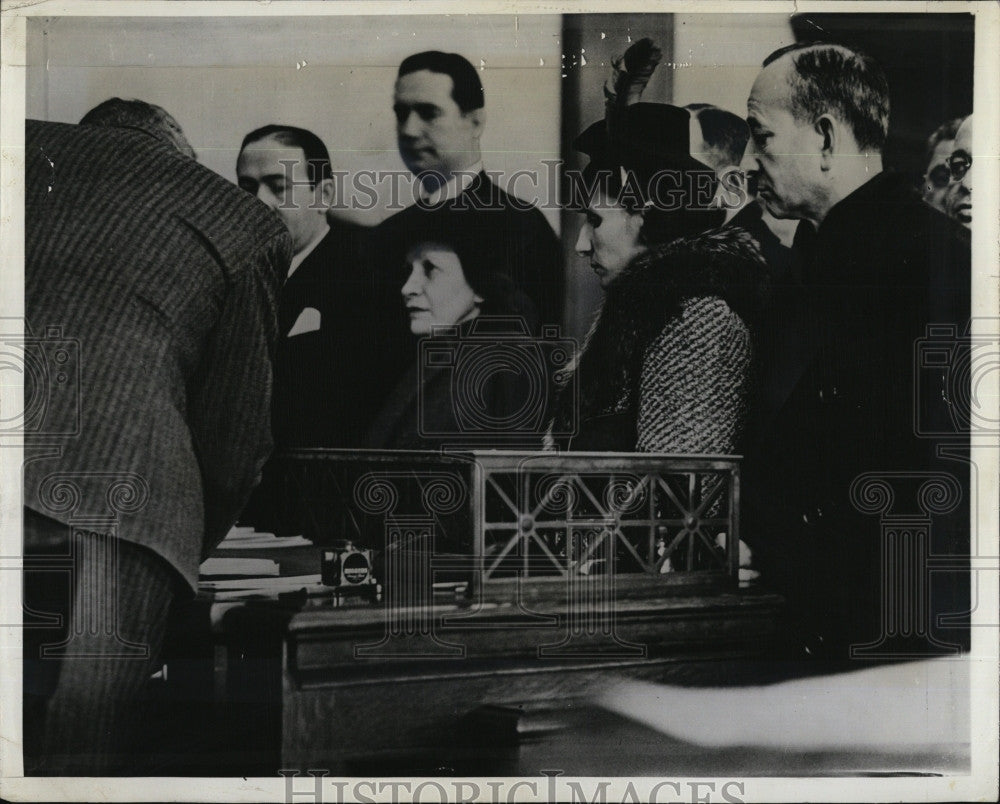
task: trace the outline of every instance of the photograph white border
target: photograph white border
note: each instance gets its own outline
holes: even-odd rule
[[[976,209],[998,211],[1000,202],[1000,5],[994,2],[618,2],[366,2],[120,2],[116,0],[5,2],[2,6],[2,62],[0,74],[0,317],[23,318],[23,190],[26,57],[26,18],[40,16],[233,16],[446,14],[663,13],[780,13],[833,12],[950,13],[970,11],[975,15],[975,153],[988,167],[977,174]],[[902,778],[744,778],[739,798],[745,801],[814,801],[995,800],[998,750],[998,630],[973,626],[969,661],[972,689],[972,771],[969,776]],[[4,624],[0,631],[0,792],[5,800],[208,801],[286,801],[286,781],[280,777],[259,779],[202,778],[66,779],[21,777],[20,744],[21,724],[20,629]],[[977,565],[994,571],[978,572],[979,605],[974,622],[984,623],[999,610],[1000,557],[998,513],[998,444],[995,437],[974,438],[972,459],[979,468]],[[16,570],[21,537],[20,488],[21,451],[18,444],[0,440],[0,574],[0,624],[20,616],[20,576]],[[999,317],[1000,216],[977,214],[973,237],[973,317],[983,320]],[[538,796],[522,785],[517,800],[546,800],[545,779],[536,778]],[[607,801],[623,801],[628,780],[619,780],[607,790]],[[636,780],[633,788],[643,801],[659,779]],[[6,405],[19,405],[20,388],[3,387]],[[336,787],[328,780],[323,801],[338,801]],[[986,393],[999,400],[996,371]],[[365,787],[354,793],[380,799],[375,788]],[[729,779],[712,780],[718,792]],[[594,780],[581,780],[585,790],[592,791]],[[312,799],[297,794],[296,802]],[[438,800],[431,790],[426,800]]]

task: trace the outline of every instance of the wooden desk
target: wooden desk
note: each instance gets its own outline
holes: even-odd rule
[[[557,770],[570,777],[652,776],[664,778],[806,776],[905,776],[967,774],[971,768],[968,742],[920,742],[819,749],[784,749],[747,745],[711,749],[676,739],[594,705],[594,698],[625,677],[682,687],[706,687],[705,695],[719,694],[722,687],[750,687],[808,677],[795,688],[810,700],[822,699],[834,683],[828,673],[859,670],[859,661],[836,665],[781,652],[781,636],[773,630],[780,599],[763,591],[745,591],[624,600],[616,609],[619,640],[644,644],[646,656],[613,656],[615,646],[602,631],[576,643],[580,656],[540,656],[539,645],[553,642],[553,630],[525,628],[522,615],[511,607],[492,609],[479,625],[457,633],[441,629],[439,639],[463,645],[465,651],[450,658],[364,657],[358,646],[382,643],[387,648],[384,611],[304,611],[291,619],[286,640],[283,686],[282,767],[297,769],[321,768],[343,776],[511,776],[541,778],[544,771]],[[438,606],[434,612],[438,621],[460,611],[456,606]],[[649,707],[669,707],[665,689],[663,701],[650,696]],[[538,613],[557,612],[556,607],[537,606]]]
[[[474,453],[459,455],[336,452],[316,450],[288,456],[288,486],[297,491],[300,513],[334,512],[312,534],[318,541],[336,534],[381,552],[385,601],[335,608],[327,601],[292,595],[221,605],[203,599],[213,636],[215,695],[228,719],[226,750],[239,745],[263,766],[354,772],[364,763],[428,752],[432,762],[481,736],[519,729],[520,713],[538,705],[576,701],[621,675],[659,681],[686,677],[707,678],[723,663],[774,654],[780,597],[761,591],[737,589],[739,460],[731,456],[666,456],[639,454]],[[430,593],[432,580],[476,579],[473,591],[487,601],[483,609]],[[300,556],[289,550],[249,554],[280,560],[282,575],[319,572],[319,550]],[[487,761],[482,772],[501,767]]]
[[[498,775],[514,771],[522,755],[517,736],[531,730],[525,715],[541,708],[569,711],[596,689],[623,675],[655,681],[721,682],[738,663],[773,655],[778,638],[774,624],[782,599],[766,592],[733,590],[694,594],[681,592],[619,601],[610,616],[591,610],[593,628],[580,630],[559,649],[558,642],[569,635],[566,607],[542,600],[531,604],[533,619],[513,605],[491,607],[463,621],[456,618],[469,612],[455,605],[433,607],[429,633],[392,636],[386,610],[377,607],[352,610],[305,610],[290,619],[286,641],[283,680],[282,766],[290,768],[326,768],[333,774],[447,772]],[[540,618],[549,616],[551,624],[539,626]]]
[[[220,603],[203,594],[189,607],[184,634],[197,649],[167,662],[175,693],[171,713],[192,703],[198,716],[189,720],[182,742],[187,754],[183,771],[192,774],[274,775],[278,768],[324,768],[344,774],[534,773],[531,764],[570,753],[574,730],[587,727],[586,696],[622,675],[659,682],[721,684],[743,676],[778,649],[775,622],[782,600],[761,590],[710,591],[674,586],[659,594],[649,593],[656,580],[636,576],[618,588],[613,629],[597,616],[568,645],[577,655],[538,655],[568,635],[564,603],[537,585],[521,596],[532,616],[507,603],[478,610],[459,630],[452,618],[468,617],[475,610],[452,603],[432,607],[433,631],[442,643],[429,646],[446,654],[414,658],[415,639],[391,642],[403,656],[355,656],[355,647],[378,644],[386,635],[389,620],[385,606],[354,599],[335,609],[328,600],[291,595]],[[281,576],[311,574],[319,567],[320,547],[301,547],[270,551],[224,551],[230,557],[264,557],[279,561]],[[620,745],[590,750],[581,768],[613,768]],[[633,736],[648,731],[601,712]],[[167,761],[163,772],[178,770]],[[555,716],[559,728],[547,730]]]

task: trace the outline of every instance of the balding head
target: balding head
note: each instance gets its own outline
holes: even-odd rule
[[[774,52],[767,59],[752,88],[747,107],[751,138],[741,167],[757,179],[760,196],[771,213],[778,218],[808,220],[818,227],[831,207],[882,170],[881,155],[887,136],[889,106],[887,85],[880,67],[868,57],[839,45],[807,44],[790,46]]]
[[[887,136],[890,110],[888,84],[881,67],[867,55],[840,45],[817,43],[806,43],[788,46],[775,51],[764,60],[762,75],[773,65],[775,75],[781,74],[788,84],[787,107],[798,121],[813,123],[825,113],[835,116],[849,127],[860,150],[883,151]]]
[[[139,129],[172,146],[187,157],[196,158],[194,151],[176,120],[162,107],[137,99],[128,100],[115,97],[103,102],[87,112],[80,121],[80,125],[133,128]]]

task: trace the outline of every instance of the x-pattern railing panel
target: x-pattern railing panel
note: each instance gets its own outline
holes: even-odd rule
[[[735,459],[653,458],[654,465],[642,473],[622,464],[621,455],[605,461],[599,456],[564,456],[564,467],[549,459],[534,467],[530,456],[519,463],[488,460],[482,468],[481,530],[503,539],[497,558],[487,567],[487,579],[504,564],[503,557],[520,554],[523,564],[522,577],[549,573],[567,574],[587,565],[609,537],[633,569],[651,575],[663,573],[666,563],[683,551],[682,560],[687,570],[731,573],[729,540],[736,536],[738,505],[738,465]],[[720,552],[715,539],[717,532],[724,535],[724,547]],[[508,491],[513,487],[520,493],[516,501]],[[540,552],[541,561],[531,561],[532,552]],[[606,471],[595,471],[606,461],[609,465]],[[652,456],[643,456],[639,461],[649,462]]]
[[[531,453],[498,451],[445,454],[410,452],[302,450],[281,455],[284,482],[314,534],[353,538],[361,544],[378,549],[386,515],[376,515],[358,504],[356,484],[364,476],[393,478],[400,491],[393,516],[425,515],[435,522],[442,536],[447,523],[449,551],[457,530],[485,580],[516,574],[523,578],[609,571],[655,575],[688,571],[735,576],[738,538],[739,492],[738,458],[727,456],[671,456],[634,453]],[[465,487],[468,504],[442,516],[427,507],[426,484],[421,479],[447,472]]]

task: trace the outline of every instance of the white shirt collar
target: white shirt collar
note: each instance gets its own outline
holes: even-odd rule
[[[421,187],[421,199],[429,205],[433,206],[457,196],[468,189],[474,179],[484,168],[481,160],[469,167],[457,172],[447,182],[428,193]]]
[[[325,221],[323,228],[306,247],[294,255],[291,261],[287,276],[290,277],[301,264],[318,245],[331,229]]]

